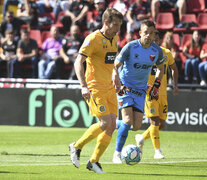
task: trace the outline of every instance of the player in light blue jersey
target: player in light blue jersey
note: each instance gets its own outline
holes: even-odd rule
[[[114,76],[119,75],[120,82],[122,85],[118,95],[119,110],[121,108],[122,118],[123,119],[120,123],[117,134],[116,147],[113,158],[113,163],[122,163],[121,158],[121,151],[126,141],[130,127],[134,130],[138,130],[142,123],[144,108],[145,97],[147,88],[147,83],[149,74],[153,65],[156,64],[158,68],[158,73],[157,73],[155,82],[150,91],[150,98],[158,99],[158,91],[162,77],[164,72],[163,60],[163,54],[161,48],[153,42],[155,33],[155,25],[152,21],[148,20],[144,20],[141,25],[140,32],[140,39],[132,41],[125,45],[117,57],[115,61]],[[123,65],[121,72],[118,72],[118,68]]]

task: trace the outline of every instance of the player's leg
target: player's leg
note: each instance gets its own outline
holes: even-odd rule
[[[149,97],[147,93],[145,100],[145,106],[144,108],[146,117],[149,118],[154,117],[158,117],[159,115],[159,102],[155,100],[149,100]],[[143,134],[137,134],[135,137],[136,143],[137,141],[137,146],[142,150],[144,143],[144,141],[148,139],[149,137],[150,139],[150,132],[152,131],[152,127],[153,129],[155,128],[151,125],[150,125],[147,130],[145,130]]]
[[[100,119],[100,123],[103,130],[103,132],[98,136],[96,146],[92,155],[87,165],[87,167],[88,169],[93,171],[97,173],[104,173],[99,165],[99,160],[102,155],[103,154],[110,143],[112,136],[114,129],[115,131],[116,125],[116,116],[113,114],[108,114],[110,115],[103,116],[98,119]]]
[[[74,142],[69,145],[69,149],[71,153],[70,154],[71,160],[73,163],[75,167],[79,168],[80,166],[80,155],[81,151],[85,144],[89,143],[89,142],[95,138],[101,133],[103,132],[100,122],[99,122],[90,126],[77,142]],[[98,112],[97,109],[97,104],[93,101],[96,101],[96,99],[100,92],[96,91],[93,91],[92,94],[91,98],[89,102],[87,102],[89,107],[90,107],[90,113],[95,116],[96,116]],[[92,97],[93,95],[93,99]]]
[[[150,135],[153,146],[155,150],[155,153],[154,158],[157,159],[162,159],[165,157],[162,154],[161,150],[160,149],[160,141],[159,132],[160,118],[158,117],[151,117],[150,120],[151,123],[150,128]]]
[[[99,108],[97,109],[100,110],[96,112],[96,115],[99,117],[101,129],[104,131],[102,133],[98,135],[97,142],[96,146],[92,155],[86,167],[90,170],[91,170],[97,173],[103,173],[102,169],[99,163],[99,160],[102,155],[103,154],[110,143],[112,136],[113,133],[116,127],[116,119],[118,111],[118,107],[117,104],[118,104],[116,95],[115,90],[110,90],[112,91],[107,91],[105,94],[105,91],[101,93],[104,98],[102,100],[100,99],[96,101],[98,105]],[[102,113],[102,117],[101,115]]]
[[[113,158],[113,162],[116,163],[122,163],[121,158],[121,151],[125,143],[128,136],[128,132],[130,129],[132,123],[133,115],[133,108],[131,107],[125,107],[127,108],[122,108],[121,111],[123,120],[120,122],[120,126],[117,132],[116,146]]]

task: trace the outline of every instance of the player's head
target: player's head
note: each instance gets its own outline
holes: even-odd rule
[[[161,33],[157,30],[155,30],[154,41],[156,44],[160,46],[162,42],[162,37]]]
[[[155,25],[153,21],[149,20],[143,20],[141,24],[140,31],[139,33],[141,38],[141,43],[144,47],[148,47],[152,44],[151,43],[154,39]]]
[[[111,38],[116,35],[116,33],[120,30],[120,26],[121,26],[123,20],[123,16],[120,12],[113,8],[107,8],[104,12],[102,16],[103,29],[105,33],[106,36],[110,38]]]

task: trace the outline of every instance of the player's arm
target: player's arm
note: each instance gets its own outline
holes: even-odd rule
[[[173,90],[173,94],[176,95],[178,94],[178,89],[177,85],[178,81],[178,70],[176,64],[177,63],[173,63],[173,64],[168,67],[170,67],[172,71],[172,75],[174,83]]]
[[[119,78],[119,74],[118,70],[121,65],[122,67],[122,62],[121,62],[116,59],[114,62],[113,77],[113,82],[115,86],[117,94],[120,90],[121,86],[121,82]]]
[[[149,93],[149,100],[155,99],[158,100],[159,96],[159,88],[161,84],[161,80],[164,74],[164,60],[162,51],[160,51],[159,57],[157,63],[156,61],[157,71],[155,77],[155,81],[153,86],[152,87]]]
[[[78,79],[81,85],[82,89],[82,96],[83,96],[85,100],[89,100],[90,98],[90,90],[88,89],[85,77],[85,72],[83,63],[85,62],[87,57],[83,56],[85,55],[78,54],[78,55],[74,64],[75,71]]]

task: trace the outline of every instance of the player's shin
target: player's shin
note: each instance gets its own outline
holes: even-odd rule
[[[131,125],[127,124],[122,121],[120,126],[117,132],[116,148],[116,151],[121,152],[122,149],[126,141],[128,135],[128,131],[130,130]]]
[[[85,133],[82,136],[76,143],[74,146],[74,147],[78,149],[82,149],[83,146],[95,138],[101,133],[104,131],[101,128],[99,123],[96,123],[94,124],[87,129]]]
[[[90,161],[91,163],[95,163],[100,161],[99,160],[102,155],[103,154],[110,143],[111,139],[111,136],[107,135],[105,132],[103,132],[98,136],[97,140],[97,143],[91,158]]]

